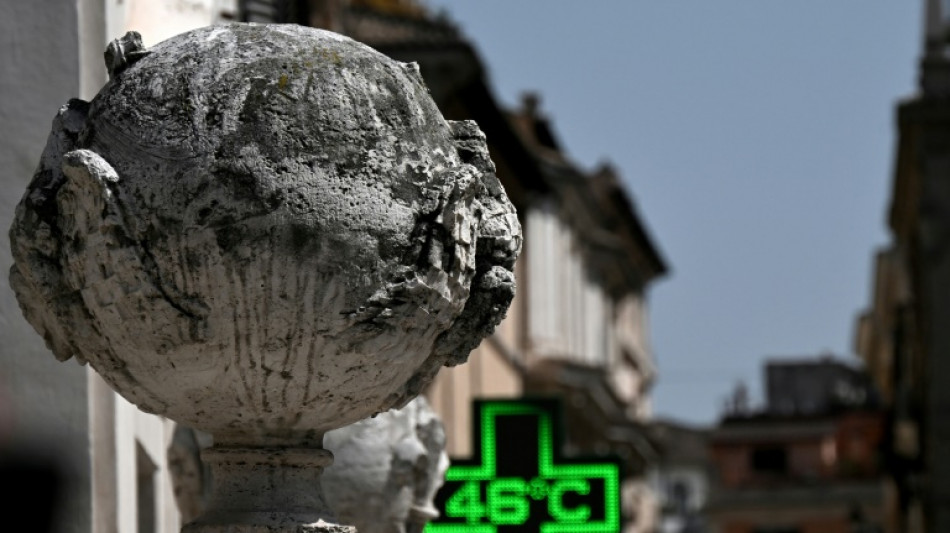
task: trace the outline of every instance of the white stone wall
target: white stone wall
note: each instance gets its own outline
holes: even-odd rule
[[[613,304],[584,261],[580,247],[583,236],[576,234],[573,228],[562,220],[553,202],[540,202],[528,209],[525,241],[529,280],[529,330],[533,351],[540,356],[562,357],[597,366],[609,364],[614,346]]]
[[[530,339],[535,353],[545,353],[555,350],[560,343],[561,330],[557,313],[561,306],[562,291],[558,279],[561,268],[561,260],[556,245],[557,222],[553,204],[548,203],[540,203],[529,208],[526,217],[525,253],[528,261],[529,295],[528,321]]]
[[[637,418],[643,419],[649,417],[652,411],[648,393],[656,376],[656,369],[649,338],[649,322],[645,294],[630,294],[615,304],[614,322],[615,360],[613,376],[618,394],[629,402],[633,408],[632,414]]]
[[[539,356],[562,357],[597,366],[606,366],[619,372],[638,372],[639,377],[621,376],[617,380],[618,393],[631,400],[637,400],[655,372],[648,336],[647,312],[643,295],[633,293],[616,302],[609,296],[600,282],[585,263],[581,248],[582,236],[561,218],[553,201],[543,201],[529,208],[526,218],[526,249],[528,284],[528,325],[532,351]],[[624,358],[633,360],[633,364],[626,362]]]
[[[0,113],[3,129],[0,133],[0,293],[0,396],[0,453],[5,458],[31,456],[58,467],[66,476],[65,497],[56,503],[55,532],[82,533],[91,531],[90,459],[88,449],[90,413],[87,399],[88,383],[85,369],[73,363],[59,364],[46,349],[44,343],[23,318],[7,278],[12,261],[7,231],[12,220],[14,207],[19,201],[38,161],[56,111],[69,98],[80,93],[80,70],[77,46],[79,29],[76,0],[51,0],[46,2],[5,2],[0,21]]]
[[[134,30],[141,34],[146,47],[151,46],[168,38],[192,29],[209,25],[230,17],[235,17],[237,13],[237,0],[106,0],[108,13],[107,26],[111,38],[119,37],[127,31]]]
[[[18,457],[25,453],[54,463],[66,474],[62,500],[56,503],[56,533],[178,533],[180,525],[167,467],[166,451],[173,431],[171,421],[143,413],[110,390],[93,371],[72,361],[58,363],[23,317],[6,277],[12,262],[7,232],[15,209],[38,162],[55,113],[70,97],[92,98],[107,78],[101,55],[107,42],[133,28],[142,32],[146,43],[153,43],[190,28],[210,24],[235,9],[235,0],[49,0],[41,2],[5,2],[0,24],[0,119],[5,126],[0,135],[0,272],[0,410],[0,458]],[[150,489],[154,519],[142,527],[138,494]],[[153,476],[139,478],[146,466],[155,470]]]

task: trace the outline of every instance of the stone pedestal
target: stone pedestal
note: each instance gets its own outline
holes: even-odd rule
[[[319,448],[244,448],[215,446],[202,451],[202,460],[211,467],[213,488],[208,508],[203,516],[183,529],[183,533],[282,533],[286,532],[355,533],[355,527],[336,525],[333,513],[326,502],[320,480],[323,470],[333,462],[333,456],[329,451]]]

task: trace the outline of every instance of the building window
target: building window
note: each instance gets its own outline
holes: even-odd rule
[[[157,529],[156,480],[156,466],[142,446],[136,441],[137,475],[137,499],[138,533],[155,533]]]
[[[781,447],[764,447],[753,450],[751,457],[751,465],[753,470],[760,473],[779,474],[783,474],[787,472],[788,462],[787,453],[785,449]]]

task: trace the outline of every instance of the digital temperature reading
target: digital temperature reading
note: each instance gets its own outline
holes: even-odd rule
[[[446,481],[435,497],[441,516],[426,526],[425,533],[614,533],[620,531],[620,465],[615,459],[565,459],[560,456],[561,438],[559,409],[556,400],[492,401],[475,401],[474,441],[479,449],[470,460],[453,460],[446,474]]]

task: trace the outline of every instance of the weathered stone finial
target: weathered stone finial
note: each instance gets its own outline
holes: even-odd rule
[[[251,531],[338,531],[319,488],[319,474],[333,458],[322,446],[323,433],[410,402],[445,364],[457,364],[502,319],[514,293],[513,265],[522,241],[517,217],[494,173],[483,135],[473,123],[447,123],[436,108],[418,72],[344,36],[294,25],[229,24],[190,31],[158,44],[146,54],[136,33],[127,34],[106,52],[112,78],[89,104],[74,100],[59,112],[37,172],[18,208],[10,233],[15,263],[9,276],[24,313],[58,358],[87,360],[118,392],[145,411],[158,413],[212,434],[216,445],[203,455],[214,471],[215,491],[206,514],[185,529],[190,532]]]

